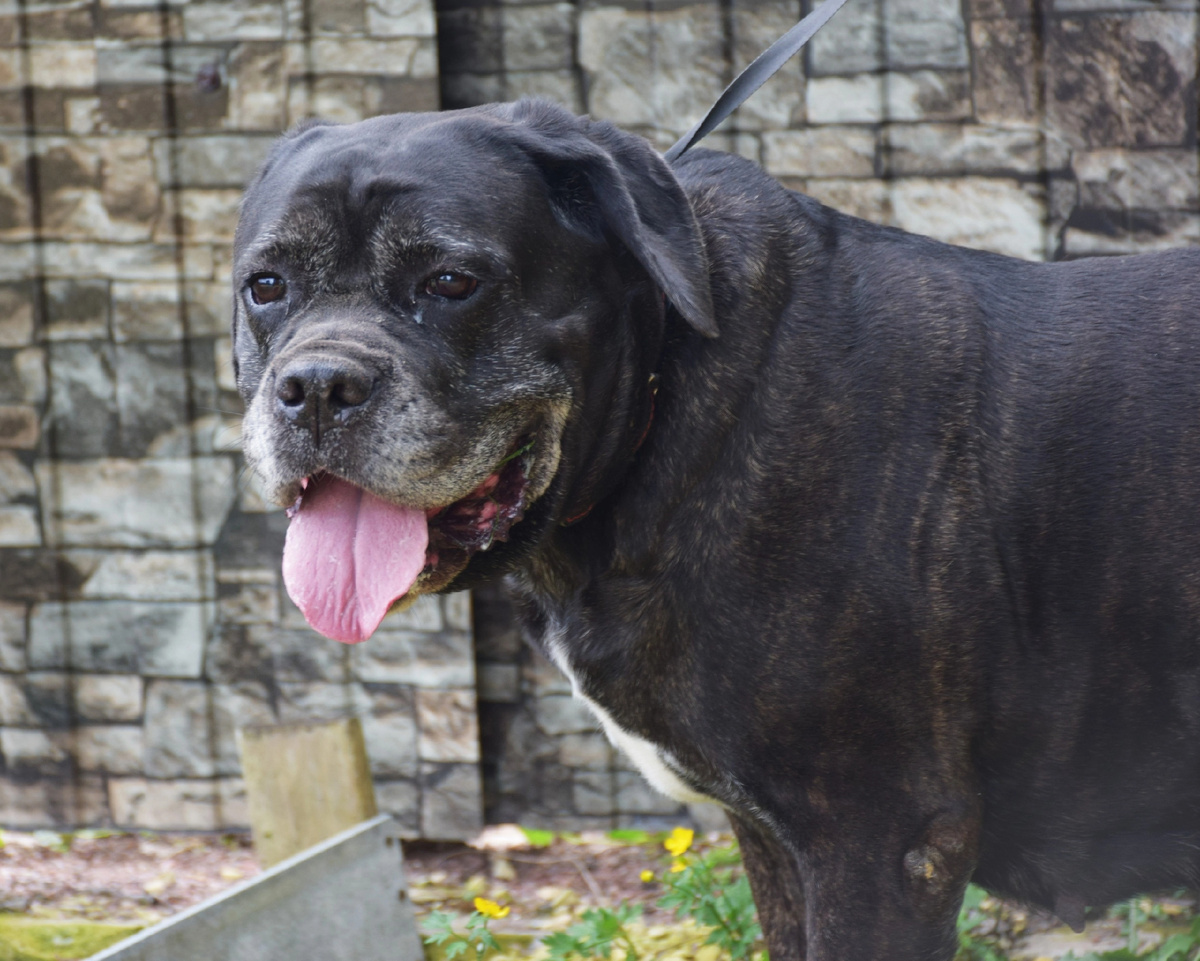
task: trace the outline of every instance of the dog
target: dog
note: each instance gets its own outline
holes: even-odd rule
[[[773,961],[952,958],[956,917],[967,882],[1050,909],[1079,929],[1087,906],[1200,880],[1200,249],[1060,264],[1031,263],[948,245],[843,215],[784,188],[746,159],[697,149],[670,166],[642,138],[536,100],[443,113],[384,116],[345,126],[309,124],[282,138],[246,192],[234,249],[234,351],[247,459],[292,519],[283,561],[287,588],[316,629],[347,642],[365,639],[390,607],[506,574],[527,631],[655,786],[680,799],[714,798],[731,813]]]

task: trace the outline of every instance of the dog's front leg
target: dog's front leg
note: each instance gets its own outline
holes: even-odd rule
[[[768,948],[771,961],[806,961],[805,907],[803,884],[796,858],[765,828],[757,822],[730,812],[730,819],[738,840]]]
[[[854,805],[834,805],[825,824],[811,825],[797,852],[778,840],[768,829],[747,817],[732,815],[772,961],[951,961],[957,948],[956,919],[964,889],[974,868],[979,822],[975,811],[952,804],[935,815],[918,818],[879,809],[854,812]]]
[[[974,869],[980,826],[978,812],[969,804],[948,803],[936,813],[922,815],[909,810],[905,798],[895,810],[877,798],[875,811],[856,804],[832,804],[801,853],[800,862],[806,897],[808,961],[951,961],[957,949],[956,920],[964,891]]]

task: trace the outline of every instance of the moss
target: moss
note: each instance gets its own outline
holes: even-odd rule
[[[73,961],[86,958],[141,930],[141,926],[77,921],[31,919],[20,915],[0,914],[0,961]]]

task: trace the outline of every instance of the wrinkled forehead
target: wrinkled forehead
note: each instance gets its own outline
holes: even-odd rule
[[[452,253],[456,247],[478,248],[503,244],[505,236],[520,232],[523,214],[546,206],[545,189],[534,164],[519,147],[482,123],[406,123],[401,115],[345,126],[313,127],[282,143],[245,197],[237,239],[238,261],[279,256],[294,260],[309,257],[315,240],[373,246],[384,242],[391,247],[437,248]]]

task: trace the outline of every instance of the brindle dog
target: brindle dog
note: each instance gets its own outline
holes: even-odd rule
[[[307,492],[326,483],[416,522],[401,548],[420,569],[396,582],[401,601],[508,573],[529,633],[657,785],[681,797],[714,797],[732,813],[774,960],[951,959],[960,897],[968,881],[1050,908],[1077,927],[1085,909],[1157,887],[1196,884],[1200,870],[1200,251],[1040,265],[936,242],[845,216],[780,186],[747,160],[696,150],[671,168],[640,138],[537,101],[437,114],[386,116],[347,126],[310,125],[283,138],[245,197],[234,266],[237,379],[246,403],[245,450],[275,499],[305,517]],[[305,578],[303,544],[292,576]],[[358,538],[375,536],[359,514]]]

